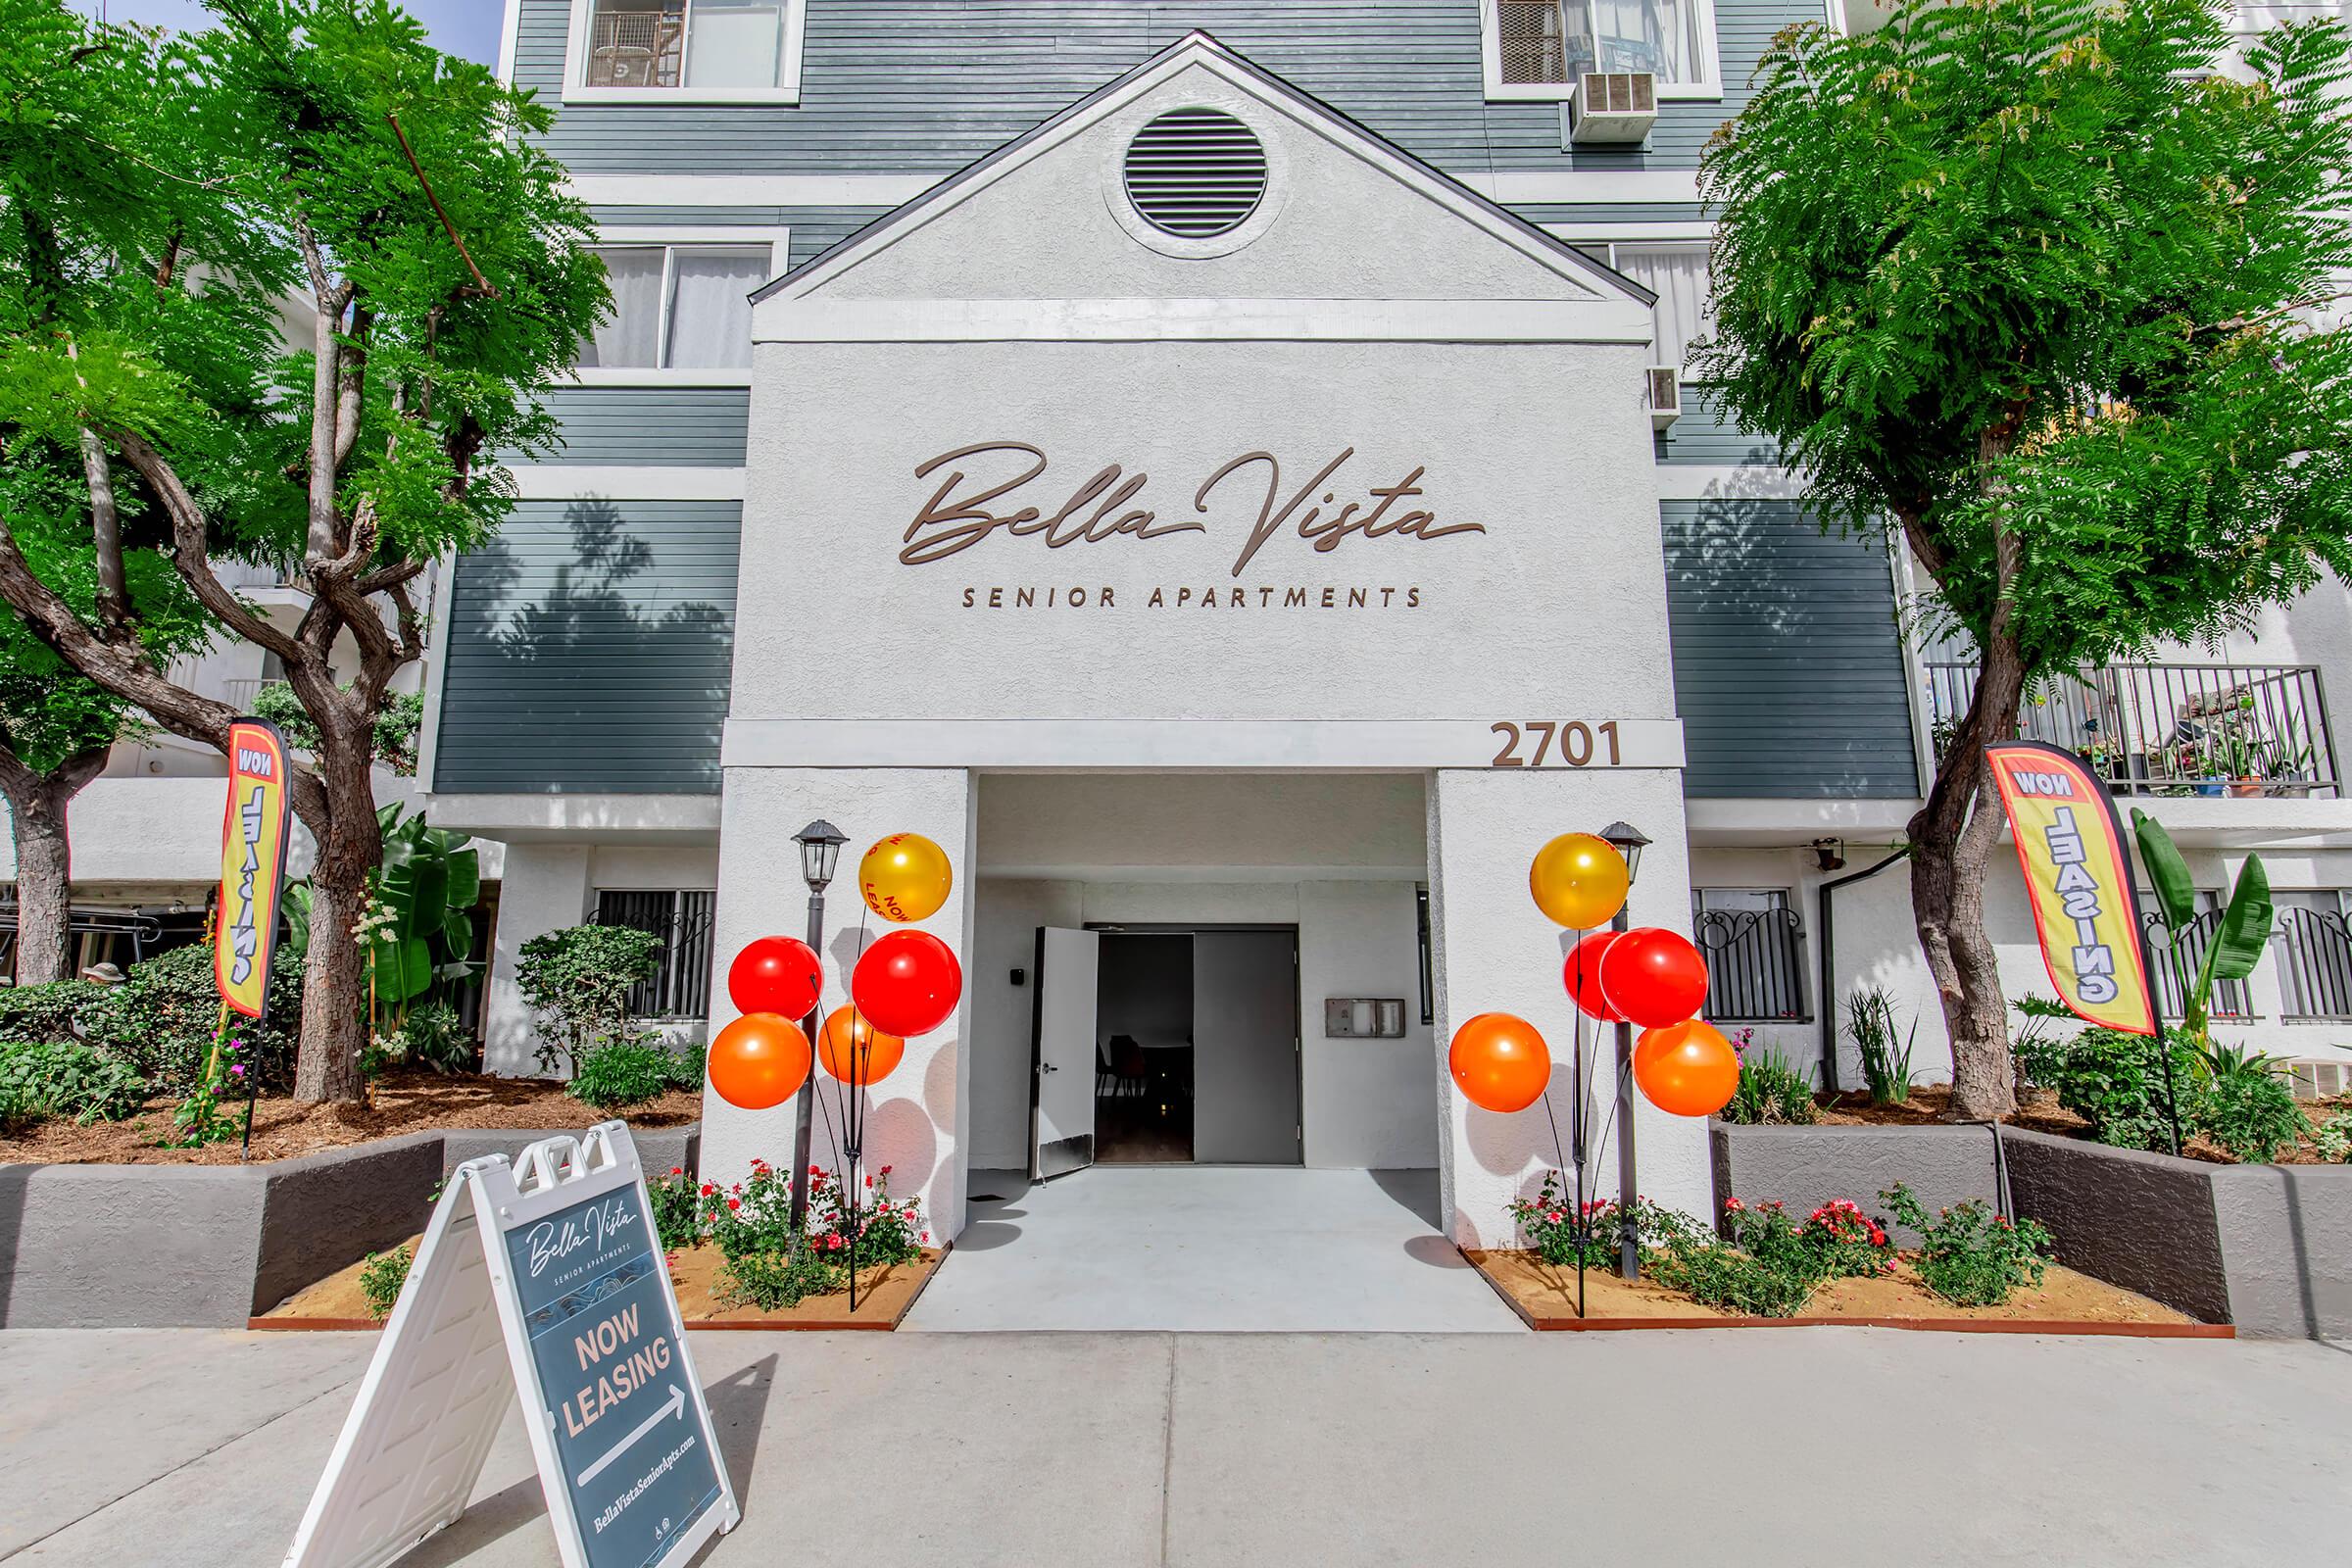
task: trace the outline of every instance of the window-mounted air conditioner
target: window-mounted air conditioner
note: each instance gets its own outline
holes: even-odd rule
[[[1623,145],[1642,142],[1656,122],[1656,76],[1652,72],[1586,73],[1578,76],[1577,89],[1570,106],[1571,141],[1581,145]]]
[[[1653,430],[1664,430],[1679,419],[1681,412],[1681,369],[1679,366],[1656,366],[1647,368],[1648,406],[1651,412]]]

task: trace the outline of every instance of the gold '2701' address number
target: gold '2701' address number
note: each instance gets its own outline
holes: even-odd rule
[[[1562,765],[1574,768],[1622,765],[1618,722],[1610,721],[1594,725],[1578,722],[1528,721],[1523,724],[1499,720],[1491,726],[1492,731],[1504,739],[1491,765],[1496,767]],[[1521,747],[1532,743],[1534,747],[1532,757],[1520,756]]]

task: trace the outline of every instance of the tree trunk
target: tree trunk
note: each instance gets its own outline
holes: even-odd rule
[[[68,812],[72,800],[103,767],[111,747],[97,747],[77,755],[48,774],[35,772],[8,754],[0,751],[0,787],[10,803],[17,868],[18,934],[15,957],[15,983],[23,987],[72,978],[71,863]]]
[[[382,845],[370,776],[371,730],[365,720],[353,725],[350,713],[339,710],[320,725],[319,769],[325,822],[309,821],[319,847],[311,876],[313,905],[295,1089],[298,1103],[360,1100],[366,1093],[360,1058],[367,1040],[366,956],[353,930],[367,906],[369,876],[381,862]]]
[[[1912,900],[1923,952],[1942,1005],[1953,1061],[1953,1113],[1967,1120],[1987,1120],[2012,1114],[2016,1110],[2006,1020],[2007,1001],[1984,918],[1984,880],[2003,820],[1983,747],[2007,737],[2014,728],[2024,682],[2022,662],[2013,639],[1997,635],[1987,639],[1972,702],[1938,766],[1927,803],[1910,822]]]

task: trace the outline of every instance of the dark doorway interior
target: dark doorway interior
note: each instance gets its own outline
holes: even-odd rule
[[[1194,938],[1189,934],[1104,934],[1101,945],[1096,1074],[1098,1162],[1156,1163],[1192,1161],[1194,1151],[1195,1054],[1194,1047]]]

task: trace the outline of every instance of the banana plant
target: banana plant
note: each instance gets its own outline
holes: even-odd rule
[[[384,851],[374,882],[367,953],[376,1013],[395,1025],[415,1003],[444,986],[469,979],[479,966],[470,960],[474,934],[471,910],[480,899],[479,853],[465,834],[434,828],[395,805],[378,809]],[[285,904],[293,952],[305,953],[310,935],[312,904],[308,883],[296,883],[288,888]]]
[[[2217,982],[2243,980],[2257,967],[2273,928],[2276,911],[2268,878],[2259,856],[2249,855],[2241,867],[2229,900],[2186,995],[2181,1029],[2196,1040],[2201,1053],[2210,1047],[2209,1019],[2212,991]],[[2166,829],[2144,810],[2132,809],[2135,838],[2169,936],[2176,973],[2189,975],[2187,933],[2196,916],[2194,883],[2186,863]]]

